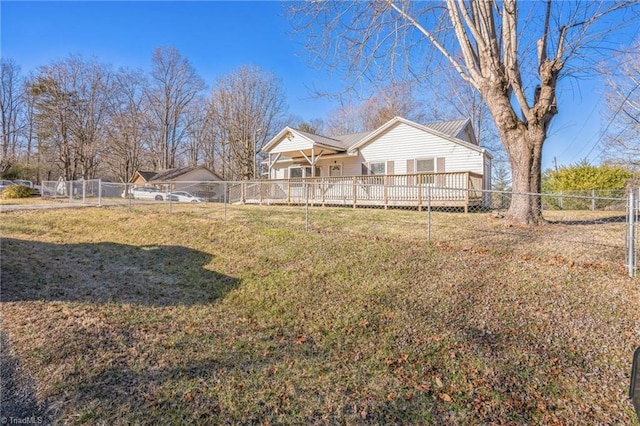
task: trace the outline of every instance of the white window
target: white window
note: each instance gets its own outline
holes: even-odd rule
[[[289,176],[291,179],[298,178],[312,178],[312,169],[313,168],[309,167],[294,166],[289,168]],[[321,173],[319,167],[316,167],[316,177],[320,177]]]
[[[427,159],[416,159],[415,169],[416,173],[431,173],[435,172],[435,161],[432,157]]]
[[[426,173],[435,173],[435,158],[427,158],[425,159],[415,159],[415,169],[417,174]],[[434,184],[434,175],[427,175],[429,176],[424,176],[422,182],[426,184]]]
[[[329,176],[331,177],[342,176],[342,165],[340,164],[331,164],[333,165],[329,165]]]
[[[372,175],[385,175],[386,173],[386,163],[384,162],[371,162],[369,166],[369,174]]]
[[[303,176],[303,168],[299,167],[292,167],[290,168],[289,169],[289,176],[291,179],[298,178],[302,178]]]

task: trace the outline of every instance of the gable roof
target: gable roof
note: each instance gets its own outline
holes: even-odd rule
[[[136,173],[146,181],[148,182],[149,181],[158,173],[154,171],[137,171]],[[135,173],[134,176],[135,178]]]
[[[336,138],[332,138],[303,131],[287,126],[261,148],[261,151],[268,152],[280,142],[288,133],[296,134],[309,142],[313,145],[316,145],[334,150],[345,151],[348,147],[344,145],[341,141]]]
[[[472,143],[465,139],[467,127],[471,126],[471,119],[463,119],[428,123],[423,125],[411,121],[400,117],[395,117],[386,123],[372,131],[330,137],[303,131],[287,126],[266,144],[262,147],[261,151],[268,152],[276,145],[290,132],[298,135],[314,145],[344,152],[353,153],[357,149],[364,145],[397,123],[401,122],[474,150],[480,152],[487,152],[476,143],[475,137],[471,128]]]
[[[291,130],[305,137],[316,144],[323,145],[336,149],[346,149],[347,147],[338,139],[311,133],[292,128]]]
[[[469,119],[463,119],[459,120],[443,121],[439,122],[425,123],[424,126],[453,137],[458,137],[463,130],[470,121]]]
[[[397,124],[402,123],[432,134],[440,137],[449,141],[481,153],[485,153],[492,158],[491,154],[479,146],[434,129],[428,126],[419,124],[403,118],[401,117],[395,117],[389,121],[349,148],[349,152],[353,153],[358,149],[375,139],[377,137]],[[451,125],[451,129],[455,130],[455,126]],[[462,128],[466,127],[466,122],[465,124]]]
[[[136,171],[133,176],[131,180],[132,182],[135,178],[136,174],[140,176],[147,182],[158,182],[169,181],[193,171],[200,169],[204,169],[216,177],[220,180],[223,180],[217,174],[211,171],[205,166],[191,166],[189,167],[177,168],[169,169],[162,171]]]

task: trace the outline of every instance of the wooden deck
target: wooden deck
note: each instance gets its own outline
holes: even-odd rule
[[[452,172],[450,173],[439,173],[396,175],[307,178],[280,180],[266,180],[234,184],[229,189],[229,201],[234,202],[252,204],[306,204],[322,206],[350,206],[355,208],[361,206],[391,207],[395,206],[414,207],[421,209],[429,207],[463,207],[466,213],[470,207],[489,207],[490,202],[483,192],[483,176],[472,172]]]

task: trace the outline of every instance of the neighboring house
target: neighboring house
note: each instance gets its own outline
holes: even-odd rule
[[[175,191],[187,191],[195,195],[208,199],[212,199],[220,196],[223,192],[218,182],[222,181],[222,178],[204,166],[193,166],[191,167],[177,168],[154,172],[155,171],[136,171],[129,182],[137,186],[157,187],[166,191],[170,190]],[[212,184],[208,182],[217,182]]]
[[[334,137],[321,136],[286,127],[267,143],[262,150],[267,158],[268,178],[274,180],[297,180],[311,178],[334,183],[356,177],[354,186],[368,186],[366,191],[352,189],[350,194],[346,194],[346,185],[340,185],[343,189],[339,195],[333,190],[323,190],[322,204],[330,204],[339,198],[358,204],[409,205],[425,206],[425,200],[442,201],[442,205],[458,205],[466,208],[471,205],[489,205],[489,198],[480,191],[470,194],[469,189],[488,191],[491,187],[491,154],[478,144],[470,120],[459,120],[422,125],[402,118],[396,117],[373,131]],[[381,187],[378,195],[372,196],[375,184]],[[465,190],[454,193],[453,189]],[[445,195],[444,188],[449,190]]]

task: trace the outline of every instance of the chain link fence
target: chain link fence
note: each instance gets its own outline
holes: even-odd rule
[[[101,191],[104,187],[99,179],[88,180],[66,181],[62,180],[56,181],[43,181],[40,190],[42,198],[55,201],[91,205],[99,205],[102,197]]]
[[[87,205],[126,207],[133,211],[184,212],[200,212],[207,217],[225,220],[251,220],[268,227],[334,234],[338,239],[342,235],[359,235],[374,241],[381,238],[404,238],[464,250],[501,255],[584,268],[616,268],[633,276],[638,275],[640,195],[637,191],[576,191],[550,194],[516,194],[506,191],[486,191],[471,185],[464,189],[438,185],[447,183],[421,177],[361,176],[357,177],[264,181],[218,182],[156,182],[148,186],[91,180],[67,182],[43,182],[41,196],[52,201]],[[509,219],[509,209],[517,197],[524,197],[540,209],[544,222],[541,226],[521,226]]]

